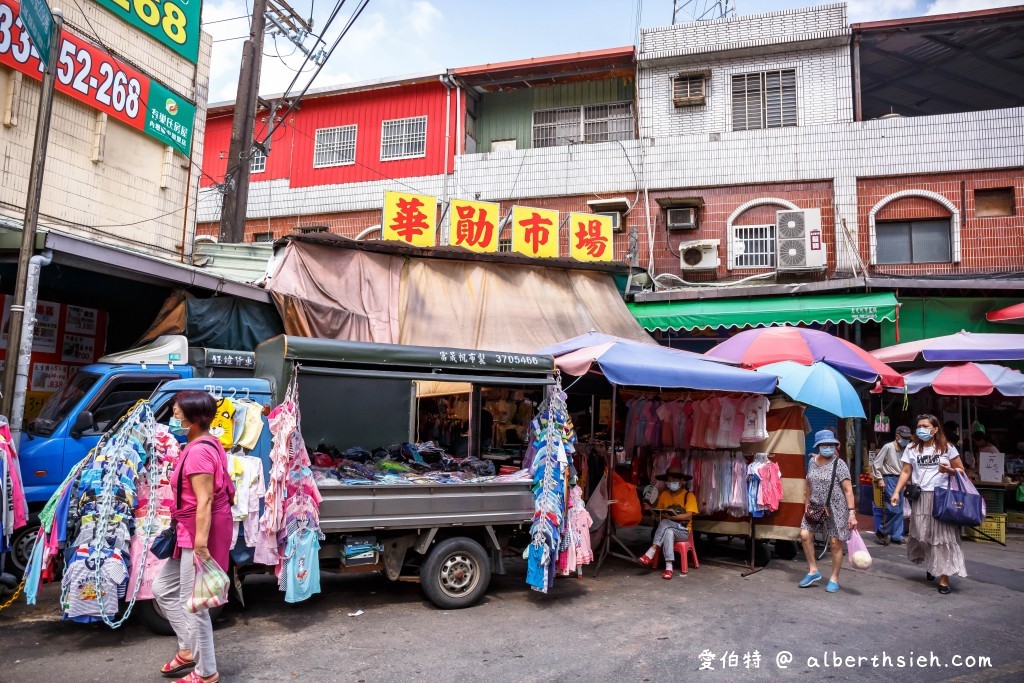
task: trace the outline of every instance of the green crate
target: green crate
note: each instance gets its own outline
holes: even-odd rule
[[[979,492],[985,501],[987,514],[1001,514],[1005,513],[1005,489],[1001,488],[990,488],[978,487]]]

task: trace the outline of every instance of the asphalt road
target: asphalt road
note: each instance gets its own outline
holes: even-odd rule
[[[521,562],[513,566],[513,574],[495,578],[483,603],[465,611],[440,611],[424,600],[416,584],[392,584],[377,576],[323,577],[324,594],[300,605],[285,605],[273,583],[261,577],[247,585],[248,610],[230,610],[216,626],[218,667],[225,681],[434,681],[438,680],[543,681],[670,681],[698,675],[709,680],[766,680],[776,678],[900,681],[1024,681],[1024,535],[1012,536],[1008,548],[965,542],[970,578],[954,581],[954,594],[943,597],[906,558],[903,547],[880,548],[867,539],[876,561],[868,574],[844,570],[838,595],[795,586],[807,567],[802,560],[773,560],[767,569],[743,579],[740,569],[707,560],[730,557],[705,546],[702,566],[671,582],[612,558],[597,578],[561,579],[548,596],[525,589]],[[119,630],[60,622],[56,613],[56,591],[50,585],[35,608],[20,603],[0,614],[0,681],[15,683],[66,681],[158,681],[157,669],[175,652],[173,639],[153,635],[134,620]],[[954,667],[953,656],[991,658],[991,668]],[[848,668],[846,657],[865,658]]]

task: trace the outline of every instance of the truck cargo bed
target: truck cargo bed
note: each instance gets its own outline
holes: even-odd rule
[[[320,526],[325,533],[345,533],[363,531],[396,529],[416,529],[437,527],[497,525],[517,525],[531,520],[535,510],[530,481],[466,484],[349,486],[319,488],[323,500],[320,507]]]

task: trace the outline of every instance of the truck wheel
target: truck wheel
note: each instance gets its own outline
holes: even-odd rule
[[[478,602],[486,591],[490,581],[491,573],[490,560],[486,551],[480,544],[469,538],[460,537],[447,539],[437,544],[430,553],[423,564],[420,573],[422,589],[429,600],[442,609],[459,609],[469,607]]]
[[[135,609],[147,627],[154,633],[158,635],[171,636],[176,635],[169,622],[155,599],[141,600],[136,603]],[[223,609],[223,605],[210,609],[211,620],[215,622]]]
[[[13,535],[11,541],[10,561],[16,575],[22,576],[27,566],[40,529],[38,518],[33,515],[28,525],[17,530]]]
[[[781,559],[786,560],[793,560],[797,554],[797,544],[793,541],[777,540],[774,545],[775,549],[774,554]]]

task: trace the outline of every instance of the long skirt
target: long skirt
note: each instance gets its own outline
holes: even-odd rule
[[[925,570],[936,576],[945,575],[967,577],[965,563],[959,536],[960,530],[958,526],[942,522],[932,516],[934,492],[922,492],[917,501],[912,501],[909,534],[907,541],[908,559],[918,564],[924,564]]]

